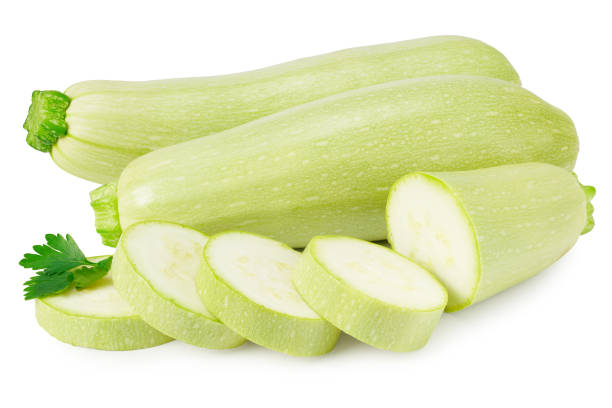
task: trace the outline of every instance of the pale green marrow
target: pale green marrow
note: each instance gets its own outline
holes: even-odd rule
[[[148,324],[169,336],[196,346],[217,349],[233,348],[244,343],[245,339],[225,326],[202,305],[195,284],[195,276],[200,266],[202,249],[209,237],[196,231],[179,225],[159,222],[144,222],[132,226],[123,235],[114,257],[111,272],[118,292]]]
[[[329,236],[318,236],[309,243],[293,273],[293,281],[297,290],[308,305],[330,323],[359,340],[375,347],[387,350],[402,352],[415,350],[424,346],[435,328],[446,305],[447,294],[444,288],[427,270],[385,247],[376,244],[347,237]]]
[[[415,172],[400,179],[391,190],[387,206],[388,238],[394,250],[418,262],[434,273],[446,287],[449,294],[447,311],[455,311],[484,300],[533,276],[555,262],[574,245],[581,233],[588,232],[593,226],[591,199],[595,188],[581,185],[572,173],[559,167],[541,163],[524,163],[469,171],[447,172]]]
[[[115,245],[122,229],[142,220],[161,220],[180,223],[210,234],[236,229],[257,233],[282,241],[293,247],[304,247],[313,236],[325,234],[347,235],[371,241],[386,239],[384,210],[389,189],[397,179],[414,170],[435,171],[464,170],[513,163],[536,161],[549,163],[569,169],[573,167],[578,151],[578,141],[574,125],[567,115],[521,87],[502,80],[470,76],[440,76],[400,81],[352,91],[299,106],[217,134],[154,151],[131,162],[116,184],[105,185],[91,194],[91,203],[96,213],[96,227],[106,244]]]
[[[85,81],[69,87],[64,94],[54,91],[35,91],[25,128],[29,131],[27,142],[36,149],[50,152],[55,162],[66,171],[95,182],[104,183],[116,180],[125,166],[132,160],[149,151],[222,131],[291,107],[349,90],[402,79],[445,74],[466,74],[486,76],[519,83],[518,75],[505,57],[495,49],[477,40],[456,36],[440,36],[350,49],[298,60],[253,71],[221,76],[138,82],[114,81]]]
[[[300,258],[300,253],[279,242],[257,235],[239,232],[225,232],[212,237],[205,246],[203,253],[204,261],[196,279],[197,285],[202,301],[208,309],[229,327],[249,340],[264,347],[291,355],[300,356],[315,356],[329,352],[336,343],[339,331],[310,309],[299,296],[291,282],[291,271]]]
[[[107,276],[101,279],[90,287],[81,290],[71,289],[66,292],[36,300],[36,317],[40,326],[54,337],[63,342],[77,346],[105,350],[131,350],[152,347],[174,340],[145,323],[121,297],[115,290],[111,278]]]

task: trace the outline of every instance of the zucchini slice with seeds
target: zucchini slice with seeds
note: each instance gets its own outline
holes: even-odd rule
[[[278,351],[297,356],[312,356],[326,353],[334,347],[339,334],[338,330],[320,317],[307,306],[296,291],[291,282],[292,269],[300,258],[300,254],[282,243],[257,235],[239,232],[225,232],[212,237],[204,248],[204,261],[197,280],[202,300],[211,311],[229,327],[256,344]]]
[[[195,286],[195,276],[200,266],[202,249],[208,238],[199,232],[176,224],[157,222],[144,222],[131,226],[123,235],[114,257],[111,272],[118,292],[139,314],[146,322],[167,335],[187,343],[202,347],[215,349],[232,348],[244,343],[245,339],[226,327],[207,310],[201,302]]]
[[[427,271],[420,266],[387,248],[376,244],[348,237],[330,236],[313,237],[294,272],[293,281],[297,290],[309,306],[336,327],[363,342],[378,348],[395,351],[411,351],[424,346],[438,322],[447,302],[447,294],[442,285]]]

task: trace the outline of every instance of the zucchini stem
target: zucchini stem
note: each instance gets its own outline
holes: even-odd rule
[[[95,214],[95,227],[97,232],[101,235],[103,244],[113,247],[117,245],[122,232],[119,220],[118,204],[117,197],[117,187],[115,183],[109,183],[101,186],[90,192],[90,202]]]
[[[50,152],[53,146],[58,139],[66,135],[68,126],[65,120],[66,111],[71,101],[67,95],[57,91],[39,91],[37,90],[32,93],[32,102],[30,106],[26,120],[23,126],[28,132],[26,142],[33,148],[42,152]]]
[[[596,194],[596,187],[588,185],[583,185],[578,178],[577,173],[571,172],[582,189],[585,195],[586,199],[586,221],[585,226],[581,233],[583,235],[589,232],[593,229],[595,224],[593,215],[594,207],[592,201]]]
[[[595,224],[593,215],[594,207],[591,201],[594,197],[596,193],[596,189],[594,186],[584,185],[579,183],[586,196],[586,221],[585,226],[581,234],[583,235],[589,232],[593,229]]]

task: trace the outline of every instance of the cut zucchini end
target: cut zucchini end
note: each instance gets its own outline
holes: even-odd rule
[[[388,230],[388,239],[394,250],[422,265],[434,274],[444,285],[448,292],[448,304],[446,308],[448,312],[459,310],[471,304],[476,292],[480,279],[480,261],[477,237],[472,222],[460,202],[450,189],[440,180],[428,174],[416,172],[403,177],[391,188],[386,211]]]
[[[32,92],[32,101],[25,121],[23,127],[28,133],[25,141],[33,148],[42,152],[49,152],[60,137],[66,135],[68,126],[65,120],[66,111],[71,101],[68,96],[58,91],[39,91],[37,90]]]
[[[377,348],[399,352],[412,351],[423,347],[431,335],[446,305],[447,293],[443,286],[427,271],[415,263],[385,247],[353,238],[334,236],[320,236],[314,238],[305,250],[299,263],[294,272],[293,281],[298,291],[307,303],[324,318],[343,331],[361,341]]]
[[[249,340],[264,347],[295,356],[314,356],[324,354],[333,349],[339,335],[339,331],[312,311],[301,298],[291,282],[292,269],[299,259],[300,254],[284,244],[255,234],[240,232],[225,232],[212,237],[204,248],[204,260],[197,279],[197,284],[202,301],[226,325]]]
[[[151,221],[134,224],[124,232],[115,255],[111,270],[117,290],[142,318],[146,322],[160,331],[172,337],[187,343],[201,347],[217,349],[231,348],[241,345],[246,340],[224,325],[205,308],[201,301],[195,286],[195,277],[200,265],[202,249],[208,239],[206,235],[178,224]]]
[[[112,247],[116,247],[122,232],[119,219],[117,188],[116,183],[109,183],[101,186],[95,189],[90,192],[90,204],[94,211],[95,215],[95,228],[102,238],[103,244]]]
[[[96,349],[117,351],[138,349],[156,346],[173,340],[147,324],[133,312],[132,308],[121,298],[113,286],[111,278],[107,276],[101,279],[93,285],[85,289],[79,290],[73,289],[58,295],[51,296],[36,300],[36,315],[39,325],[54,337],[63,342],[77,346]]]

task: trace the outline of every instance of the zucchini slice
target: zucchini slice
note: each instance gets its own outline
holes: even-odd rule
[[[540,163],[527,163],[460,172],[416,172],[403,177],[392,187],[387,206],[388,238],[395,250],[420,263],[433,272],[446,287],[449,293],[448,311],[455,311],[481,301],[536,274],[556,261],[572,247],[582,232],[588,232],[593,224],[591,199],[594,193],[594,188],[581,185],[573,174],[562,168]]]
[[[204,234],[180,225],[160,222],[145,222],[131,226],[122,236],[113,261],[111,272],[118,292],[138,313],[149,324],[167,335],[187,343],[202,347],[219,349],[236,347],[246,340],[228,328],[206,310],[200,299],[196,289],[194,280],[201,261],[202,248],[208,239]]]
[[[41,327],[54,337],[63,342],[77,346],[105,350],[131,350],[152,347],[174,340],[145,323],[119,295],[115,289],[111,278],[106,276],[85,289],[79,290],[74,289],[60,294],[36,300],[36,317]]]
[[[411,351],[424,346],[438,322],[447,302],[447,294],[442,285],[427,271],[413,262],[385,247],[353,238],[334,236],[314,237],[305,250],[293,276],[293,281],[297,290],[310,307],[339,329],[363,342],[378,348],[395,351]]]
[[[311,356],[323,354],[331,350],[337,341],[339,331],[321,318],[307,306],[296,291],[291,282],[292,269],[299,259],[300,254],[282,243],[253,234],[238,232],[227,232],[213,236],[204,247],[204,262],[196,280],[202,300],[211,311],[229,327],[256,344],[278,351],[297,356]]]

